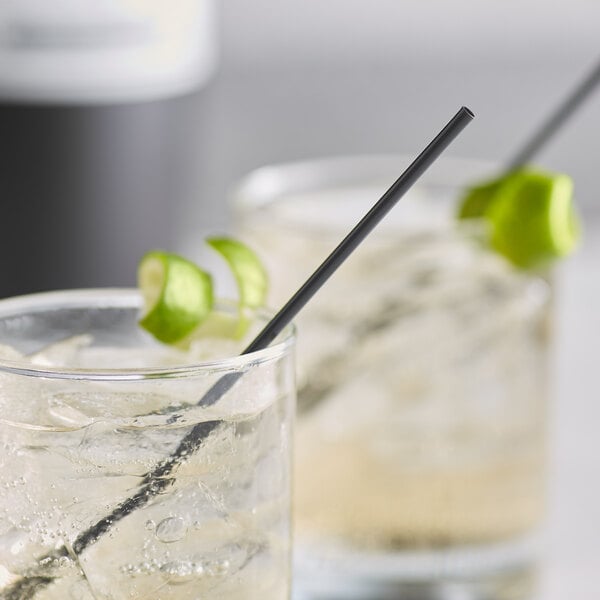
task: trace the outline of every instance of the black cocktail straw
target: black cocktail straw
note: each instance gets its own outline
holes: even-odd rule
[[[474,115],[467,107],[461,107],[459,111],[384,194],[335,249],[272,319],[248,347],[244,350],[244,354],[267,347],[286,325],[290,323],[297,314],[336,270],[368,235],[419,178],[472,119]]]
[[[258,335],[242,354],[246,354],[266,348],[294,318],[302,308],[374,228],[474,117],[473,113],[466,107],[461,107],[457,113],[368,212]],[[112,512],[78,535],[70,548],[62,547],[38,559],[37,564],[53,564],[51,560],[65,556],[76,557],[106,533],[118,522],[146,504],[155,496],[171,486],[174,479],[170,476],[174,469],[197,450],[221,421],[214,420],[196,424],[181,441],[177,449],[143,477],[141,485],[135,493],[116,507]],[[48,566],[38,573],[34,567],[24,571],[23,575],[2,592],[0,600],[30,600],[39,591],[54,580],[54,576],[48,573]],[[199,401],[199,405],[207,406],[216,403],[244,373],[237,372],[227,374],[218,379]]]
[[[577,109],[592,91],[600,81],[600,60],[596,65],[574,89],[548,117],[535,132],[507,163],[505,170],[506,173],[519,169],[529,162]]]

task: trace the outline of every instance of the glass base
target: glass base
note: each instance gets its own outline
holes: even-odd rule
[[[405,552],[392,554],[352,552],[333,547],[308,550],[299,550],[295,561],[293,600],[530,600],[535,593],[536,577],[535,545],[533,540],[525,539],[496,545],[434,551]]]

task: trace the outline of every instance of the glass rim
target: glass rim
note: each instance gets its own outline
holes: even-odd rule
[[[332,178],[344,179],[349,182],[359,182],[364,179],[364,174],[353,169],[375,169],[381,173],[399,176],[403,170],[415,159],[416,155],[388,153],[375,153],[377,154],[332,155],[303,160],[268,164],[254,169],[241,178],[233,188],[230,195],[233,206],[239,210],[248,210],[261,207],[274,201],[279,197],[295,189],[295,183],[300,177],[307,180],[312,177],[316,185],[320,178],[328,180]],[[500,165],[494,161],[451,156],[442,156],[415,186],[442,185],[450,187],[457,186],[469,179],[492,177],[500,171]],[[448,181],[450,173],[457,178],[452,181]],[[462,177],[456,176],[462,172]]]
[[[0,357],[0,373],[55,379],[102,381],[134,381],[154,379],[173,379],[216,374],[225,372],[242,371],[252,366],[274,360],[284,355],[293,346],[296,336],[296,329],[293,323],[285,328],[274,343],[264,349],[248,353],[216,359],[166,367],[79,368],[38,366],[24,360],[13,360]],[[103,300],[99,307],[127,308],[141,307],[142,299],[139,290],[132,288],[110,288],[106,287],[41,292],[0,299],[0,318],[22,314],[27,310],[40,312],[53,308],[83,307],[89,306],[92,299]],[[273,315],[270,309],[259,309],[256,314],[266,323]],[[223,301],[221,305],[234,305],[227,301]]]

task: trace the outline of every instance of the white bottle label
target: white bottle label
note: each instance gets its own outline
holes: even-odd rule
[[[150,99],[174,95],[188,91],[204,83],[214,70],[216,61],[215,17],[213,0],[0,0],[0,97],[38,101],[79,102],[106,102]]]

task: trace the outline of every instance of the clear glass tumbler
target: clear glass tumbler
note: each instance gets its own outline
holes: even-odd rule
[[[105,600],[288,599],[290,582],[290,465],[291,425],[295,394],[293,355],[294,338],[291,326],[269,349],[238,357],[238,345],[222,340],[202,340],[193,351],[185,352],[160,345],[136,325],[142,299],[135,290],[90,290],[41,294],[0,301],[0,597],[4,600]],[[265,314],[257,315],[256,326],[264,324]]]
[[[295,573],[298,598],[462,598],[511,599],[528,597],[534,578],[537,534],[543,513],[546,427],[549,291],[544,281],[518,271],[485,247],[483,223],[458,224],[454,216],[461,187],[494,171],[481,163],[447,159],[436,163],[299,317],[299,414],[296,431],[294,500],[296,532]],[[235,191],[234,208],[238,234],[260,252],[272,276],[274,304],[288,297],[407,165],[409,159],[371,156],[328,159],[263,168],[248,176]]]

